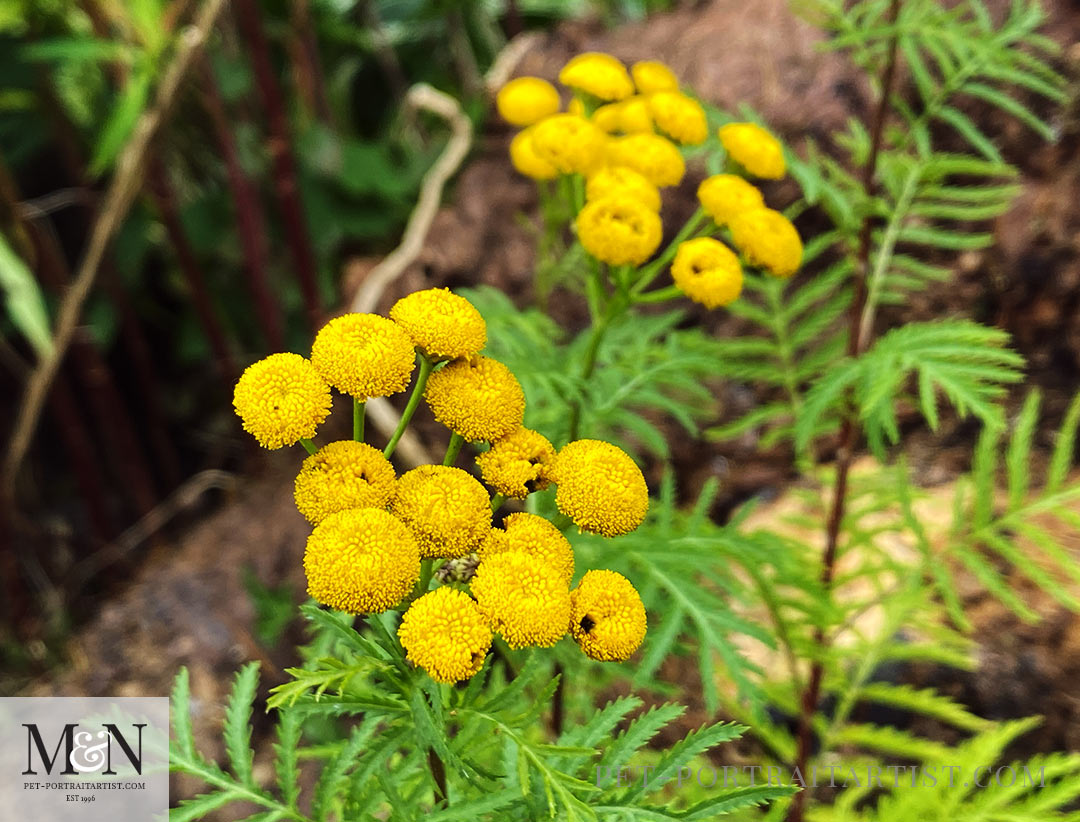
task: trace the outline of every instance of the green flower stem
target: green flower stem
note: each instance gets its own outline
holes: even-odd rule
[[[428,379],[434,367],[434,363],[425,356],[421,354],[420,369],[416,384],[394,433],[384,450],[384,456],[389,459],[401,438],[418,406]]]
[[[580,376],[583,381],[587,381],[591,376],[595,367],[598,352],[604,336],[613,318],[611,307],[615,303],[613,302],[599,319],[593,325],[584,358]],[[581,416],[581,401],[576,401],[570,409],[569,428],[568,438],[570,442],[577,438],[580,426]]]
[[[640,270],[638,279],[631,289],[631,294],[637,294],[641,292],[661,273],[664,268],[674,257],[680,244],[688,239],[697,232],[708,218],[703,209],[699,207],[666,248],[660,256]]]
[[[353,440],[359,442],[363,442],[364,438],[365,416],[365,402],[355,397],[353,399]]]
[[[442,464],[445,466],[452,466],[456,460],[461,450],[464,443],[464,439],[462,435],[454,432],[451,437]]]
[[[503,494],[496,493],[492,498],[491,503],[491,507],[493,512],[497,510],[505,502],[506,498]]]
[[[421,596],[428,591],[434,572],[434,561],[431,557],[421,560],[421,569],[416,591],[416,596]]]
[[[583,176],[579,174],[575,174],[572,178],[572,187],[574,210],[575,215],[581,211],[585,204],[585,180]]]
[[[673,285],[635,296],[632,301],[636,304],[647,304],[664,302],[681,297],[683,292],[676,286]]]
[[[299,441],[307,451],[310,455],[314,455],[318,449],[311,439],[301,438]]]

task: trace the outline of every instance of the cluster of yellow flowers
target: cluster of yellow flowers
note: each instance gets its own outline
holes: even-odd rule
[[[706,112],[697,101],[680,90],[678,79],[667,65],[654,61],[637,62],[628,69],[615,57],[598,52],[575,55],[562,69],[558,79],[572,94],[564,112],[559,91],[550,83],[534,76],[510,80],[497,94],[496,106],[503,119],[523,129],[511,141],[510,156],[517,171],[539,181],[570,175],[584,178],[584,196],[575,221],[576,235],[587,253],[610,266],[642,266],[658,251],[663,238],[660,188],[679,185],[687,170],[679,145],[700,145],[710,138]],[[698,195],[701,210],[713,223],[700,235],[679,244],[671,264],[673,284],[685,295],[711,309],[728,304],[741,294],[744,262],[778,277],[791,277],[801,264],[802,244],[796,229],[784,215],[766,206],[761,191],[744,178],[780,179],[787,172],[782,147],[772,135],[754,123],[727,123],[716,132],[728,166],[727,173],[713,175],[700,184]],[[723,231],[738,254],[711,234]]]
[[[325,605],[354,614],[405,608],[398,634],[407,658],[441,682],[456,682],[479,672],[496,633],[512,648],[549,647],[569,633],[589,657],[599,660],[625,660],[640,646],[646,630],[646,614],[639,595],[628,579],[613,571],[588,571],[573,589],[574,555],[569,541],[553,523],[532,513],[512,513],[493,528],[492,513],[505,498],[524,499],[530,493],[556,484],[556,506],[581,529],[611,537],[635,530],[647,514],[648,493],[643,474],[630,457],[615,445],[595,440],[576,440],[557,450],[541,433],[522,427],[526,399],[517,380],[505,365],[479,353],[488,340],[484,318],[467,300],[443,288],[410,293],[393,306],[388,317],[351,313],[332,320],[317,334],[309,359],[292,353],[274,354],[248,367],[237,383],[233,404],[245,428],[267,449],[302,443],[310,450],[294,482],[297,508],[314,527],[303,555],[309,595]],[[454,432],[456,440],[491,444],[475,461],[484,484],[467,471],[448,465],[423,465],[398,476],[390,460],[394,439],[384,453],[361,441],[335,441],[317,449],[310,441],[330,412],[332,387],[360,402],[406,390],[420,356],[414,396],[421,392],[436,420]],[[436,564],[472,556],[476,570],[469,579],[447,575],[446,583],[428,591]]]

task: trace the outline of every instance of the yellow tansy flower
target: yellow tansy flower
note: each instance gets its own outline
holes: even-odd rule
[[[349,313],[331,320],[319,331],[312,348],[311,362],[329,384],[343,393],[361,400],[386,396],[405,390],[409,383],[416,359],[413,343],[403,329],[390,320],[374,314]]]
[[[705,111],[697,101],[677,91],[663,91],[648,96],[648,106],[654,122],[659,129],[680,143],[697,145],[704,142],[708,135],[708,129]]]
[[[621,130],[621,115],[622,103],[619,102],[605,104],[599,107],[593,112],[591,119],[594,124],[603,131],[609,135]]]
[[[678,91],[679,87],[678,79],[669,67],[660,61],[638,61],[631,66],[631,75],[639,93],[644,94],[649,94],[666,91]]]
[[[491,524],[491,512],[489,495],[476,479],[461,469],[436,465],[424,465],[405,472],[398,481],[396,495],[389,509],[407,525],[415,537],[422,557],[428,558],[465,556],[475,550],[488,535]]]
[[[297,508],[309,522],[316,525],[333,513],[352,508],[386,508],[396,491],[396,475],[393,467],[380,451],[366,444],[349,440],[330,443],[305,459],[295,481],[294,496]]]
[[[454,294],[445,288],[433,288],[412,293],[397,301],[390,311],[390,318],[405,331],[415,346],[428,357],[436,360],[451,359],[472,356],[486,345],[486,324],[477,309],[464,298]]]
[[[576,228],[579,239],[586,251],[599,260],[612,265],[639,265],[649,258],[657,249],[662,239],[662,224],[658,214],[635,198],[626,194],[617,195],[587,203],[576,218]]]
[[[408,660],[422,668],[437,682],[453,683],[470,678],[481,670],[492,641],[492,633],[473,599],[465,592],[447,587],[439,587],[414,601],[404,615],[398,630],[398,635]]]
[[[516,649],[529,646],[550,647],[566,634],[570,617],[570,596],[567,583],[557,571],[524,552],[510,551],[491,556],[482,560],[470,585],[480,610],[494,631],[502,636],[510,647]]]
[[[528,128],[516,134],[511,141],[509,151],[512,164],[519,173],[536,180],[545,180],[557,178],[559,172],[553,165],[540,157],[536,152],[532,141],[533,129]]]
[[[634,87],[629,74],[623,64],[616,58],[605,53],[587,52],[573,57],[560,71],[558,79],[564,85],[584,92],[602,100],[620,100],[633,94]]]
[[[730,123],[719,128],[719,138],[730,157],[738,163],[752,175],[767,179],[781,179],[785,173],[785,162],[782,147],[778,140],[764,129],[753,123]]]
[[[764,201],[761,191],[741,177],[733,174],[718,174],[706,178],[699,186],[697,195],[703,209],[720,226],[726,225],[737,215],[743,212],[764,207]]]
[[[233,404],[245,431],[253,435],[262,447],[273,449],[296,444],[302,439],[310,439],[329,414],[331,407],[330,388],[309,360],[293,353],[275,353],[249,366],[240,377],[234,390]]]
[[[317,525],[308,539],[304,557],[304,567],[308,583],[308,593],[318,601],[333,608],[355,614],[382,612],[399,603],[418,581],[420,570],[420,557],[416,541],[404,524],[386,511],[373,508],[344,510],[330,515]]]
[[[550,472],[551,479],[557,484],[556,503],[560,511],[568,516],[582,529],[606,536],[615,536],[631,532],[642,523],[648,508],[648,489],[640,469],[624,451],[612,444],[596,440],[584,439],[569,443],[558,452]]]
[[[587,656],[598,661],[622,661],[628,659],[642,643],[646,632],[646,612],[640,597],[633,585],[622,575],[609,570],[592,570],[586,573],[572,593],[572,613],[570,627],[572,635]]]
[[[509,514],[503,521],[503,529],[493,529],[478,551],[482,561],[492,556],[509,551],[521,551],[558,572],[568,585],[572,579],[574,570],[574,555],[571,545],[561,531],[545,518],[526,512]]]
[[[547,487],[546,469],[554,457],[555,450],[551,443],[540,433],[520,426],[494,442],[489,450],[479,455],[476,459],[483,481],[504,496],[523,499],[530,493]]]
[[[624,195],[634,198],[653,211],[659,212],[661,205],[661,196],[658,188],[638,172],[624,166],[609,166],[598,171],[588,178],[586,184],[586,200],[590,202],[617,195]]]
[[[651,134],[632,134],[619,138],[612,139],[609,148],[609,164],[627,166],[639,172],[655,185],[661,187],[678,185],[685,173],[685,162],[677,147],[669,140],[661,135]]]
[[[761,208],[741,213],[730,221],[733,242],[749,262],[764,269],[775,276],[785,278],[794,274],[801,265],[803,246],[796,228],[783,214],[771,209]]]
[[[525,398],[519,383],[507,367],[496,360],[479,355],[457,360],[434,372],[429,379],[424,395],[437,421],[459,434],[469,441],[494,441],[510,433],[522,425],[525,405]]]
[[[737,256],[724,244],[712,238],[703,237],[681,242],[671,267],[672,277],[677,287],[691,299],[711,309],[729,304],[737,298],[741,291],[743,278],[741,265]]]
[[[560,106],[559,94],[553,85],[540,78],[534,77],[519,77],[510,81],[500,89],[496,96],[496,106],[499,113],[506,121],[516,126],[528,126],[557,112]]]
[[[543,120],[532,127],[531,144],[537,157],[564,174],[578,173],[586,175],[601,165],[608,137],[594,123],[583,117],[567,113],[554,115]]]
[[[653,133],[654,125],[650,107],[647,98],[637,95],[619,103],[619,129],[626,134]]]

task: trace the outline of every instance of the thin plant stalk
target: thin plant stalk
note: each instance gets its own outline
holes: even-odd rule
[[[434,367],[434,363],[425,356],[421,355],[420,360],[420,368],[416,384],[394,432],[384,451],[384,456],[389,459],[396,448],[420,402],[428,379]]]
[[[353,440],[359,442],[364,442],[365,416],[365,402],[355,397],[353,399]]]
[[[464,437],[456,432],[453,432],[448,445],[443,461],[443,466],[451,466],[455,463],[464,443]]]

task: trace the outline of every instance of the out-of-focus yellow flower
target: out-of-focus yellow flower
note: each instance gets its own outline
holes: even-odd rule
[[[547,180],[556,178],[559,172],[553,165],[540,157],[536,152],[532,141],[533,129],[530,127],[520,132],[512,139],[509,151],[512,164],[519,173],[536,180]]]
[[[479,455],[476,459],[483,481],[504,496],[523,499],[530,493],[547,487],[546,469],[554,457],[555,449],[543,435],[530,429],[519,427],[494,442],[489,450]]]
[[[622,575],[609,570],[590,570],[580,581],[577,588],[571,593],[572,609],[570,628],[572,635],[587,656],[598,661],[622,661],[628,659],[640,645],[646,633],[646,612],[640,597],[633,585]]]
[[[642,523],[648,508],[648,490],[642,473],[632,459],[620,448],[603,441],[584,439],[569,443],[558,452],[550,472],[551,479],[557,484],[556,503],[560,511],[568,516],[582,529],[606,536],[616,536],[633,531]]]
[[[564,174],[577,173],[587,175],[603,163],[607,136],[592,122],[582,117],[567,113],[554,115],[543,120],[532,127],[531,145],[537,157]]]
[[[752,175],[767,179],[781,179],[785,173],[785,162],[782,147],[778,140],[764,129],[753,123],[730,123],[719,128],[719,138],[730,157],[738,163]]]
[[[503,529],[492,529],[491,534],[482,544],[478,552],[482,560],[498,554],[510,551],[521,551],[558,572],[568,585],[572,579],[574,570],[574,556],[572,548],[564,535],[550,522],[542,517],[526,512],[509,514],[503,521]]]
[[[311,362],[326,381],[341,392],[362,400],[390,395],[405,390],[409,383],[416,359],[413,343],[402,328],[390,320],[374,314],[349,313],[331,320],[319,331],[312,348]]]
[[[697,145],[704,142],[708,135],[708,129],[705,112],[697,101],[677,91],[663,91],[651,95],[647,98],[649,109],[654,123],[663,132],[680,143]]]
[[[648,100],[644,96],[636,95],[627,99],[619,104],[619,129],[626,134],[653,133],[654,125]]]
[[[742,286],[742,268],[737,256],[724,244],[712,238],[702,237],[689,240],[680,244],[671,267],[672,277],[677,287],[691,299],[711,309],[729,304],[739,296]]]
[[[611,55],[595,52],[587,52],[574,57],[561,69],[558,80],[563,84],[603,100],[620,100],[633,94],[634,87],[629,74],[623,64]]]
[[[570,615],[570,596],[567,583],[557,571],[524,552],[510,551],[493,555],[482,560],[470,585],[480,610],[494,631],[502,636],[510,647],[516,649],[529,646],[550,647],[567,633]]]
[[[612,139],[608,149],[609,164],[626,166],[640,173],[656,186],[661,187],[678,185],[685,173],[685,162],[677,147],[669,140],[661,135],[651,134],[631,134],[626,136]]]
[[[706,178],[699,186],[697,195],[703,209],[720,226],[726,225],[737,215],[743,212],[764,207],[764,200],[761,191],[741,177],[731,174],[718,174]]]
[[[610,166],[601,169],[589,177],[586,183],[586,200],[590,202],[614,196],[627,196],[637,200],[653,211],[660,212],[661,196],[658,188],[638,172],[624,166]]]
[[[453,558],[465,556],[475,550],[488,535],[491,523],[490,499],[482,485],[465,471],[454,467],[424,465],[405,472],[398,481],[396,496],[391,504],[391,511],[407,525],[415,537],[422,557],[427,558]]]
[[[785,278],[792,276],[801,266],[803,246],[796,228],[783,214],[771,209],[761,208],[740,213],[730,221],[733,242],[749,262],[764,269],[775,276]]]
[[[505,365],[491,358],[476,355],[471,357],[457,360],[434,372],[429,379],[424,395],[437,421],[469,441],[495,441],[521,427],[525,405],[524,395],[517,380]]]
[[[592,122],[605,133],[612,134],[621,130],[621,116],[622,102],[616,102],[603,105],[597,108],[592,115]]]
[[[233,402],[235,411],[241,419],[244,430],[253,435],[263,448],[274,449],[295,444],[302,439],[310,439],[329,414],[331,407],[331,395],[329,387],[310,361],[294,353],[275,353],[249,366],[240,377],[235,388]]]
[[[333,608],[355,614],[383,612],[400,602],[419,579],[420,558],[416,542],[408,528],[386,511],[373,508],[344,510],[330,515],[317,525],[308,539],[304,559],[309,594],[318,601]]]
[[[465,592],[447,587],[440,587],[422,596],[411,604],[402,619],[398,634],[408,660],[422,668],[437,682],[452,683],[471,678],[481,670],[492,641],[492,632],[480,612],[474,600]]]
[[[575,96],[569,102],[566,109],[566,112],[575,116],[584,117],[586,116],[586,107],[584,103],[580,98]]]
[[[367,444],[351,441],[339,441],[328,444],[304,461],[295,481],[294,496],[298,510],[313,524],[317,525],[332,513],[352,508],[386,508],[393,497],[396,487],[396,475],[392,465],[381,452]]]
[[[649,258],[656,250],[662,240],[662,223],[657,213],[633,197],[626,194],[616,195],[587,203],[576,217],[576,226],[579,239],[586,251],[599,260],[612,265],[639,265]]]
[[[507,122],[520,127],[532,125],[540,120],[557,112],[560,107],[559,95],[555,87],[543,79],[535,77],[520,77],[511,80],[499,90],[496,96],[496,106],[499,113]]]
[[[433,360],[452,359],[471,356],[481,350],[486,345],[486,325],[481,315],[470,302],[444,288],[433,288],[412,293],[397,301],[390,311],[390,318],[404,330],[417,348],[425,355]]]
[[[678,79],[669,67],[660,61],[640,61],[633,64],[631,68],[631,75],[639,93],[646,94],[668,91],[678,91],[679,87]]]

